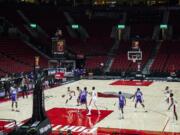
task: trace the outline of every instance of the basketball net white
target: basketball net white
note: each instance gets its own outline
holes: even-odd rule
[[[132,62],[135,63],[136,63],[136,58],[132,58]]]

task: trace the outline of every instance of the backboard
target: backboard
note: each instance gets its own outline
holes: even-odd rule
[[[128,54],[128,60],[130,60],[134,62],[142,60],[142,51],[128,51],[127,56]]]

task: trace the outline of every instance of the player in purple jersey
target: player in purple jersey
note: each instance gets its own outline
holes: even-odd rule
[[[18,90],[17,86],[9,88],[11,89],[11,96],[12,106],[11,104],[12,108],[12,111],[14,111],[14,103],[16,108],[17,113],[19,110],[17,109],[18,107],[18,100],[17,102],[18,98]]]
[[[145,111],[146,113],[147,111],[145,109],[145,105],[142,103],[144,102],[143,98],[143,94],[140,89],[141,88],[137,88],[137,91],[135,92],[133,102],[135,98],[135,110],[137,108],[137,104],[140,103],[141,104]]]
[[[124,112],[124,107],[126,104],[126,99],[124,95],[123,96],[121,91],[119,91],[119,97],[118,95],[119,103],[120,116],[120,120],[122,118],[123,119],[124,119],[124,115],[123,117]],[[121,117],[121,116],[122,116],[122,117]]]
[[[87,104],[87,96],[88,92],[87,91],[87,87],[84,87],[84,91],[83,89],[80,93],[80,105],[81,105],[85,104],[86,108],[87,109],[88,109]]]

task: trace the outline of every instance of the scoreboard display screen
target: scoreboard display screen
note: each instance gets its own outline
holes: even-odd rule
[[[55,55],[63,55],[65,51],[65,40],[64,39],[52,38],[52,53]]]

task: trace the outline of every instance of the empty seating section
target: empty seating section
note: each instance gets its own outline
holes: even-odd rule
[[[104,37],[104,40],[99,40],[96,38],[86,39],[88,40],[83,41],[79,39],[75,39],[69,38],[67,41],[67,46],[69,49],[77,54],[90,55],[106,55],[112,46],[113,42],[113,40],[111,39],[105,39]]]
[[[25,23],[24,21],[18,13],[18,9],[13,6],[8,7],[1,5],[0,8],[0,17],[3,17],[11,23],[12,23],[14,27],[16,27],[23,33],[27,35],[29,35],[29,33],[25,27]],[[7,10],[10,9],[12,10]]]
[[[113,26],[117,25],[116,21],[112,19],[104,18],[106,17],[102,18],[104,17],[100,17],[98,18],[94,18],[87,20],[84,21],[86,22],[83,22],[82,26],[86,29],[88,33],[90,38],[93,37],[99,37],[97,38],[105,37],[110,38],[110,36],[112,29]]]
[[[153,34],[154,28],[154,27],[158,25],[158,27],[162,19],[162,13],[159,11],[153,11],[149,10],[145,12],[144,10],[139,11],[139,10],[136,11],[128,13],[127,22],[128,26],[129,24],[131,28],[131,35],[132,39],[134,37],[147,38],[151,39]]]
[[[35,23],[39,25],[44,30],[48,33],[49,37],[55,36],[54,35],[57,29],[58,28],[62,29],[64,36],[67,36],[66,27],[67,23],[62,11],[60,11],[56,8],[52,6],[39,6],[31,5],[33,6],[27,5],[29,6],[26,6],[22,9],[21,9],[25,15],[26,16],[27,16],[29,20],[33,23]]]
[[[89,55],[95,55],[99,54],[103,55],[107,54],[109,50],[110,50],[113,44],[113,39],[111,39],[111,33],[113,26],[117,25],[118,19],[114,19],[106,17],[98,17],[94,15],[91,15],[91,17],[89,17],[83,13],[79,13],[79,12],[77,13],[70,13],[70,16],[71,14],[73,18],[75,23],[80,24],[85,30],[89,36],[82,44],[80,44],[83,49],[83,53],[85,53]],[[72,43],[69,47],[70,47],[74,48]],[[79,42],[74,42],[74,44],[79,44]]]
[[[130,43],[131,42],[121,42],[118,50],[117,56],[114,58],[114,62],[112,63],[111,70],[112,72],[127,71],[131,63],[132,62],[128,61],[127,56],[128,49],[129,51],[131,46]]]
[[[179,71],[180,69],[180,60],[179,62],[180,56],[180,52],[179,54],[180,50],[180,48],[179,44],[180,46],[180,41],[172,41],[168,42],[165,42],[166,45],[167,43],[167,51],[168,57],[165,67],[164,71],[167,72],[171,72],[172,70],[177,71]]]
[[[158,53],[153,63],[151,68],[151,72],[160,72],[158,73],[163,72],[164,67],[167,59],[167,55],[162,53]]]
[[[131,37],[137,37],[137,36],[141,38],[146,38],[151,39],[153,34],[154,26],[156,25],[150,24],[145,24],[141,22],[142,23],[132,24],[131,25]]]
[[[32,67],[21,63],[18,63],[18,62],[11,59],[5,56],[1,55],[0,56],[1,56],[0,61],[0,65],[3,70],[9,73],[19,73],[23,72],[32,71]]]
[[[131,42],[127,41],[129,42],[121,42],[120,45],[118,52],[118,54],[115,58],[111,68],[111,71],[115,72],[116,71],[137,71],[137,63],[133,63],[133,62],[128,60],[128,57],[127,52],[131,50]],[[141,62],[141,66],[144,67],[149,58],[153,47],[154,47],[155,43],[152,41],[140,41],[140,46],[142,53],[142,57],[143,57]]]
[[[0,48],[1,48],[0,52],[2,56],[0,61],[1,69],[10,73],[15,72],[24,72],[33,70],[34,57],[36,56],[40,56],[40,66],[42,67],[46,67],[48,66],[48,62],[47,59],[46,59],[41,56],[31,48],[20,40],[16,39],[10,39],[4,38],[6,39],[0,39]]]
[[[173,30],[173,38],[176,39],[180,39],[180,26],[179,28],[180,20],[180,16],[179,18],[180,14],[180,10],[171,10],[170,13],[169,20],[169,24],[172,26]]]
[[[88,33],[90,38],[93,37],[99,38],[103,37],[103,38],[105,37],[110,38],[111,33],[113,26],[117,25],[119,20],[121,19],[116,17],[116,18],[105,16],[106,13],[102,13],[102,16],[98,15],[98,12],[97,14],[95,10],[93,14],[92,12],[91,15],[88,15],[83,12],[81,14],[80,12],[70,13],[73,18],[75,22],[75,23],[79,24],[84,27],[87,32]]]
[[[0,77],[3,76],[4,76],[6,75],[7,74],[1,71],[0,72]]]
[[[84,48],[83,50],[84,44],[84,42],[83,41],[78,39],[79,38],[68,38],[70,39],[66,40],[66,48],[71,51],[77,54],[84,54],[85,52]]]
[[[49,50],[51,49],[51,37],[55,36],[55,33],[58,27],[60,29],[63,31],[63,36],[67,37],[68,35],[66,29],[66,20],[64,17],[63,12],[52,6],[48,5],[41,6],[28,4],[27,5],[23,5],[23,7],[21,7],[21,10],[25,16],[29,19],[30,22],[36,24],[41,27],[40,32],[36,32],[36,37],[33,37],[34,43],[39,44],[41,44],[43,48],[46,48],[46,52],[51,53]],[[46,34],[44,34],[41,30],[45,31]]]
[[[89,70],[87,71],[91,71],[96,69],[100,69],[101,66],[100,65],[101,63],[105,63],[107,60],[107,56],[93,56],[95,57],[90,57],[86,59],[85,68]]]
[[[165,64],[166,64],[167,58],[168,57],[167,52],[167,44],[163,44],[163,46],[162,44],[157,54],[153,63],[151,67],[151,72],[160,72],[158,73],[163,72]]]
[[[178,53],[171,55],[168,57],[168,60],[166,64],[165,69],[164,71],[170,73],[172,71],[180,71],[180,64],[179,60],[180,58],[180,54],[176,54]],[[180,47],[179,50],[180,52]]]
[[[180,56],[179,51],[180,53],[180,45],[179,47],[180,41],[165,41],[161,46],[156,57],[154,62],[151,68],[151,71],[154,72],[166,72],[168,73],[172,71],[172,70],[177,71],[179,71],[180,69],[180,61],[179,63]]]

